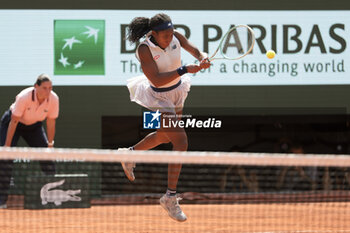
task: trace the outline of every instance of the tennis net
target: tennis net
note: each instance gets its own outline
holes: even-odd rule
[[[183,152],[161,151],[128,151],[85,149],[0,148],[1,195],[8,194],[7,203],[1,203],[0,216],[0,232],[172,232],[334,232],[350,232],[350,155],[286,154],[244,153],[238,152]],[[169,164],[183,164],[177,190],[181,208],[188,218],[185,222],[173,221],[159,204],[159,200],[167,189],[167,166]],[[136,162],[135,181],[131,182],[126,178],[120,162]],[[7,180],[8,172],[13,165],[12,173]],[[3,184],[10,183],[8,188]]]

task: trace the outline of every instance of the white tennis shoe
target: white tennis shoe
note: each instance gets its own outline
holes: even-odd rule
[[[6,209],[7,207],[7,205],[5,204],[1,204],[0,207],[0,209]]]
[[[175,196],[168,197],[165,193],[160,199],[160,203],[163,208],[168,212],[169,216],[175,220],[182,222],[187,220],[187,218],[186,216],[181,209],[179,205],[179,200],[182,200],[182,198],[178,198]]]
[[[121,162],[121,164],[123,168],[125,174],[130,181],[134,181],[135,179],[135,177],[133,171],[136,166],[136,163],[132,162]],[[131,150],[130,148],[118,148],[118,151],[122,151]]]

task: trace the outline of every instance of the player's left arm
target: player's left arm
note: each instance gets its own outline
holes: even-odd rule
[[[199,61],[201,62],[202,69],[203,68],[209,68],[210,64],[211,63],[207,60],[208,56],[207,53],[201,51],[184,36],[180,33],[178,31],[174,30],[174,34],[179,41],[181,45],[181,47],[185,49],[187,51]]]

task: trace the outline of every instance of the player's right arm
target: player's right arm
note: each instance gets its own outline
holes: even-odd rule
[[[14,115],[12,115],[11,118],[8,128],[7,133],[5,144],[4,146],[6,147],[10,147],[11,145],[12,140],[17,127],[18,123],[20,119],[21,118]]]
[[[144,73],[151,82],[151,83],[155,85],[156,87],[165,85],[179,77],[177,70],[166,72],[160,73],[157,66],[147,45],[141,44],[138,49],[138,53],[141,64],[142,69]],[[201,68],[199,65],[191,64],[190,65],[186,65],[186,66],[188,73],[197,73]]]
[[[177,31],[175,29],[174,34],[179,41],[182,47],[187,51],[193,56],[200,61],[200,66],[205,69],[209,68],[211,64],[210,63],[208,59],[208,55],[206,53],[202,52],[193,44],[183,35]]]

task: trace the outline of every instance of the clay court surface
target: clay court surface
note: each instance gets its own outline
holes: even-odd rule
[[[96,206],[86,209],[69,209],[35,210],[13,209],[0,210],[0,232],[13,233],[25,232],[38,233],[42,232],[59,233],[77,233],[81,232],[92,233],[124,233],[137,232],[142,233],[183,232],[194,233],[219,232],[223,233],[240,232],[282,233],[293,232],[350,232],[350,204],[345,202],[335,202],[331,203],[306,203],[298,204],[292,203],[280,204],[240,204],[220,205],[210,204],[202,205],[198,204],[194,205],[183,204],[182,208],[189,218],[186,222],[180,223],[170,219],[162,208],[158,205],[132,205]]]

